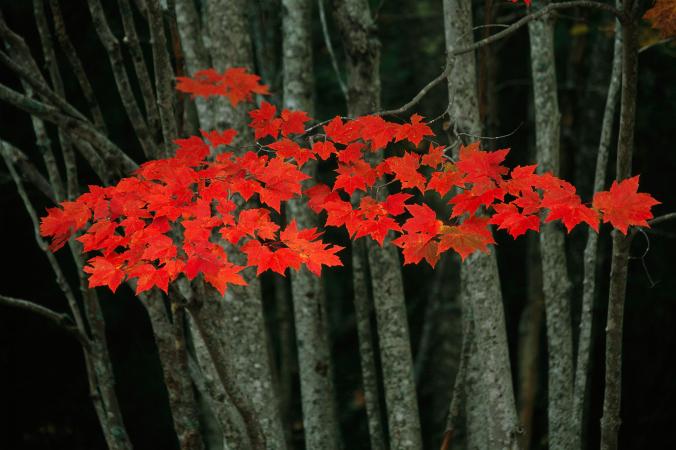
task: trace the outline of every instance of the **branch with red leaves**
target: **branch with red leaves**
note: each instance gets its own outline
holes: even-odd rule
[[[167,293],[168,285],[182,275],[191,280],[199,275],[223,294],[229,284],[246,284],[239,272],[255,265],[258,276],[267,269],[281,274],[304,265],[318,276],[323,266],[342,266],[337,254],[342,247],[323,242],[319,229],[299,229],[294,221],[282,229],[277,222],[283,203],[304,195],[311,209],[325,217],[325,226],[345,227],[351,239],[372,238],[382,246],[389,231],[399,235],[391,242],[403,250],[405,265],[425,260],[434,267],[442,253],[452,249],[464,259],[475,251],[487,252],[494,242],[490,224],[496,225],[515,238],[529,231],[539,231],[542,213],[546,212],[545,222],[560,220],[569,232],[582,221],[597,231],[601,222],[607,222],[625,234],[630,226],[648,226],[652,206],[659,203],[648,194],[638,192],[638,177],[627,179],[594,196],[591,206],[584,204],[571,184],[548,173],[536,174],[534,165],[510,169],[503,164],[510,150],[482,151],[477,142],[461,149],[457,161],[450,161],[443,147],[422,142],[435,133],[419,114],[412,115],[409,122],[400,124],[373,115],[347,120],[337,117],[323,125],[323,133],[308,137],[305,124],[311,120],[305,112],[284,110],[277,114],[276,107],[264,101],[249,113],[259,149],[236,156],[228,147],[237,133],[233,130],[202,131],[202,135],[178,140],[174,157],[146,162],[133,175],[110,187],[90,186],[89,192],[49,210],[40,227],[41,234],[52,238],[51,249],[58,250],[77,230],[87,231],[78,238],[86,252],[97,252],[86,265],[90,287],[107,286],[114,292],[124,279],[137,279],[137,295],[156,286]],[[221,74],[211,70],[200,72],[196,78],[179,80],[179,90],[199,96],[224,95],[235,105],[267,92],[256,76],[236,67]],[[333,185],[318,184],[304,191],[301,184],[309,177],[300,170],[313,158],[333,163]],[[439,195],[453,207],[449,217],[441,217],[422,201],[423,195]],[[245,265],[232,264],[223,244],[225,240],[248,258]],[[393,155],[376,164],[370,162],[369,153],[388,148]],[[399,189],[379,202],[377,192],[389,186]],[[356,191],[361,191],[361,202],[354,207],[350,199]]]

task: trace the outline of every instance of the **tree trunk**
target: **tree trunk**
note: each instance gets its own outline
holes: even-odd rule
[[[540,252],[541,256],[548,350],[548,441],[550,450],[561,450],[565,448],[579,448],[578,435],[572,430],[573,369],[572,330],[569,295],[571,286],[567,272],[564,236],[559,224],[547,223],[542,225],[540,233]],[[546,17],[529,23],[531,66],[535,104],[536,156],[539,173],[551,172],[558,177],[560,161],[560,123],[554,50],[554,23],[552,18]],[[536,7],[546,4],[546,0],[534,2]]]
[[[479,353],[472,352],[468,363],[467,410],[468,448],[483,448],[500,449],[517,447],[516,434],[518,423],[516,414],[503,305],[496,257],[494,252],[489,255],[478,253],[471,256],[461,265],[462,302],[463,314],[469,314],[474,320],[474,339]],[[481,125],[479,119],[475,57],[473,52],[469,52],[452,60],[453,70],[448,78],[449,106],[448,111],[454,132],[481,134]],[[457,49],[472,43],[472,13],[470,0],[444,0],[444,19],[447,56]]]
[[[390,445],[391,449],[419,449],[422,445],[409,332],[400,263],[397,249],[390,242],[389,236],[382,248],[372,241],[366,242],[378,332]],[[347,70],[348,114],[353,117],[377,111],[380,105],[380,44],[376,36],[376,26],[372,19],[368,2],[364,0],[334,0],[335,18],[344,43]],[[382,152],[378,152],[372,162],[382,159]]]
[[[617,230],[613,230],[613,239],[607,321],[606,326],[605,387],[602,419],[601,424],[601,450],[614,450],[618,448],[618,433],[621,422],[620,415],[622,368],[622,342],[624,305],[626,294],[627,277],[630,243],[630,237],[622,234]],[[623,0],[623,10],[630,15],[621,29],[623,36],[622,59],[622,81],[620,122],[616,166],[616,181],[624,180],[631,175],[635,125],[638,68],[638,23],[640,19],[636,14],[634,0]]]
[[[573,410],[575,425],[574,431],[580,435],[582,448],[584,444],[584,439],[587,429],[586,422],[586,400],[589,389],[590,367],[592,351],[593,321],[593,308],[596,297],[596,280],[599,255],[598,241],[599,235],[589,229],[584,251],[584,269],[582,300],[576,364],[574,397]],[[607,171],[610,144],[620,84],[622,56],[622,36],[619,23],[616,23],[612,68],[603,117],[602,128],[597,150],[593,188],[594,193],[604,190]]]

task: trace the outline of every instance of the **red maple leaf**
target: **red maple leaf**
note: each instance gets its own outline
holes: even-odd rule
[[[338,175],[336,178],[333,189],[335,190],[342,189],[350,195],[354,193],[355,190],[366,190],[367,186],[370,186],[374,184],[376,180],[376,174],[372,167],[366,162],[360,160],[349,164],[339,164],[336,172]]]
[[[427,191],[432,190],[437,192],[442,198],[455,186],[460,187],[464,186],[463,179],[463,174],[459,172],[453,164],[448,163],[444,165],[444,170],[440,172],[438,171],[433,172],[429,181],[425,189]]]
[[[89,260],[83,270],[90,275],[88,280],[90,288],[101,286],[108,286],[114,293],[125,276],[123,270],[121,270],[120,266],[116,265],[106,258],[101,256],[95,256]]]
[[[509,151],[510,150],[506,149],[489,152],[479,150],[479,143],[477,142],[460,148],[459,159],[456,165],[459,170],[465,173],[465,182],[472,183],[484,183],[490,180],[496,181],[500,181],[503,175],[508,172],[508,168],[501,165]]]
[[[241,249],[247,256],[247,266],[257,266],[257,276],[267,270],[271,270],[284,276],[287,268],[299,269],[302,261],[299,255],[294,251],[288,248],[283,248],[271,250],[269,246],[263,244],[256,240],[251,240],[244,244]]]
[[[335,254],[344,248],[336,245],[328,245],[317,239],[321,236],[317,233],[315,228],[298,230],[295,220],[292,220],[285,229],[280,232],[280,240],[292,251],[296,253],[302,263],[306,265],[309,270],[317,275],[320,275],[322,266],[342,266],[342,262]]]
[[[384,167],[387,173],[393,173],[396,180],[401,183],[402,189],[411,188],[417,188],[420,192],[424,192],[427,181],[423,175],[418,170],[420,166],[420,156],[410,152],[405,152],[403,157],[392,157],[385,159]]]
[[[232,129],[229,129],[221,131],[213,130],[208,132],[203,130],[199,130],[203,136],[210,141],[211,145],[215,147],[221,145],[229,145],[237,134],[237,131]],[[202,156],[201,160],[202,159],[209,154]]]
[[[434,240],[434,236],[426,233],[406,233],[391,242],[401,248],[404,259],[404,264],[418,264],[423,258],[434,268],[439,259],[438,242]]]
[[[554,220],[561,219],[569,233],[580,222],[585,222],[598,232],[599,220],[597,212],[582,204],[581,199],[575,193],[565,189],[557,188],[545,192],[540,206],[549,209],[550,211],[545,221],[550,222]]]
[[[305,133],[305,123],[311,120],[311,119],[307,113],[303,111],[291,111],[285,108],[281,113],[281,132],[284,137],[288,136],[291,134],[301,134]]]
[[[255,138],[260,139],[269,135],[276,139],[278,136],[282,124],[282,120],[278,118],[275,118],[276,112],[276,107],[266,101],[262,101],[260,107],[249,112],[249,115],[252,119],[248,126],[254,129]]]
[[[458,226],[444,227],[441,231],[440,241],[438,249],[439,254],[451,248],[460,255],[463,261],[471,254],[478,250],[489,254],[488,245],[496,243],[489,228],[488,229],[489,218],[483,217],[471,216]]]
[[[337,153],[337,150],[334,144],[330,141],[319,141],[313,143],[312,150],[314,152],[323,160],[329,159],[331,155]]]
[[[74,233],[83,228],[92,216],[92,211],[84,204],[80,202],[75,202],[65,201],[60,204],[60,207],[47,209],[48,216],[42,218],[39,229],[42,236],[53,237],[49,249],[53,252],[62,247],[65,243]]]
[[[276,151],[278,156],[284,158],[290,158],[294,159],[299,167],[301,167],[310,159],[315,159],[314,153],[305,148],[301,148],[299,144],[289,139],[285,138],[267,145],[268,147]]]
[[[423,155],[421,160],[422,164],[426,165],[435,169],[439,166],[443,164],[447,161],[445,155],[446,147],[442,146],[436,146],[431,143],[428,152],[424,155]]]
[[[599,192],[594,195],[593,202],[593,206],[602,213],[603,222],[609,222],[616,228],[626,235],[627,230],[630,225],[650,227],[647,221],[653,217],[651,207],[660,203],[649,194],[637,192],[639,184],[639,175],[619,182],[614,181],[609,191]]]
[[[422,122],[423,117],[417,114],[413,114],[410,119],[411,123],[401,125],[397,131],[395,138],[396,142],[407,139],[417,147],[425,136],[430,136],[434,135],[433,131],[426,124]]]
[[[526,233],[527,230],[539,231],[540,227],[540,218],[536,215],[526,215],[520,212],[514,204],[504,203],[492,205],[496,212],[491,218],[489,223],[498,225],[498,229],[506,229],[510,235],[514,238]]]

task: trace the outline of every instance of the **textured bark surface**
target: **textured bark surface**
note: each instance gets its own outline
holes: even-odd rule
[[[383,381],[387,410],[390,445],[391,449],[419,449],[422,445],[420,431],[420,426],[411,352],[406,306],[404,300],[403,283],[398,252],[395,246],[390,244],[388,236],[382,249],[374,242],[367,242],[368,259],[372,282],[373,300],[376,313]]]
[[[187,71],[188,75],[192,75],[196,72],[211,66],[209,55],[203,41],[202,25],[193,0],[175,0],[175,11],[176,19]],[[199,124],[202,129],[209,130],[213,129],[214,114],[211,104],[204,98],[199,97],[194,99]]]
[[[382,248],[372,241],[366,243],[376,317],[388,424],[390,448],[395,449],[419,449],[422,445],[408,324],[399,257],[396,247],[389,244],[389,237]],[[380,104],[380,44],[375,33],[376,27],[371,16],[368,2],[364,0],[334,0],[333,5],[336,22],[344,44],[346,59],[348,94],[348,115],[356,116],[379,110]]]
[[[574,432],[579,433],[583,446],[586,428],[586,399],[589,388],[590,366],[592,352],[593,308],[596,296],[596,283],[598,259],[599,259],[598,234],[589,229],[584,251],[584,270],[582,300],[576,364],[573,407],[574,421]],[[598,192],[604,189],[606,177],[609,153],[617,102],[621,81],[622,45],[622,32],[615,33],[612,67],[603,117],[602,129],[597,151],[593,187],[593,192]]]
[[[380,406],[381,398],[378,383],[378,372],[375,357],[373,333],[371,323],[372,300],[369,295],[368,284],[368,260],[365,239],[354,241],[352,251],[353,287],[356,324],[359,342],[359,353],[364,394],[371,450],[384,450],[386,446],[382,414]]]
[[[534,423],[536,400],[539,388],[539,376],[540,360],[539,355],[541,347],[542,322],[544,318],[544,303],[542,289],[542,258],[540,257],[539,238],[534,235],[526,236],[527,242],[527,303],[521,315],[519,325],[518,362],[518,397],[519,419],[523,432],[520,438],[520,445],[522,450],[528,450],[531,445]]]
[[[205,21],[203,32],[205,46],[211,57],[211,66],[218,71],[222,71],[230,67],[244,67],[253,72],[253,55],[247,15],[247,0],[205,0],[203,7],[203,17]],[[243,108],[233,108],[225,98],[218,98],[210,101],[214,106],[213,113],[215,117],[212,125],[219,129],[226,127],[234,128],[239,131],[234,143],[249,142],[242,130],[247,130],[248,116]]]
[[[542,224],[539,236],[543,279],[542,286],[545,305],[548,365],[548,443],[551,450],[580,447],[576,440],[580,437],[572,429],[573,367],[572,329],[570,307],[570,291],[571,285],[568,275],[563,231],[557,223]],[[532,74],[536,138],[536,159],[540,173],[551,172],[558,177],[560,154],[560,119],[554,50],[554,21],[550,16],[528,23],[530,42],[531,70]],[[535,7],[547,5],[546,1],[535,1]]]
[[[488,445],[478,448],[503,449],[518,449],[517,434],[519,427],[516,412],[504,316],[497,264],[494,254],[489,255],[477,253],[467,258],[463,266],[462,277],[463,295],[467,302],[471,302],[476,342],[477,346],[480,372],[479,387],[474,393],[483,396],[485,411],[483,426],[488,435]],[[468,421],[471,417],[472,413],[468,412]]]
[[[368,0],[333,0],[334,18],[343,42],[346,61],[348,99],[347,103],[348,115],[353,117],[374,112],[380,109],[380,49],[381,45],[376,34],[376,25],[372,20]]]
[[[516,432],[518,425],[516,414],[504,314],[496,256],[494,252],[489,255],[481,253],[469,257],[461,267],[462,302],[463,314],[470,314],[474,321],[474,335],[477,352],[472,352],[468,362],[467,379],[467,404],[466,408],[468,449],[489,448],[516,448]],[[477,134],[480,130],[474,52],[469,52],[451,62],[453,69],[449,77],[449,110],[454,132]],[[471,2],[467,0],[444,0],[444,22],[447,55],[451,55],[456,48],[464,47],[472,42],[472,25]]]
[[[607,321],[606,326],[605,387],[602,419],[601,424],[601,450],[614,450],[618,448],[618,433],[621,422],[620,415],[621,397],[623,317],[626,292],[628,264],[630,245],[630,238],[615,230],[613,234],[613,239]],[[623,0],[623,10],[630,11],[633,16],[621,29],[623,36],[622,59],[622,81],[620,123],[616,164],[616,180],[619,181],[629,177],[631,173],[635,126],[638,67],[638,22],[640,18],[635,16],[634,0]]]
[[[184,331],[183,317],[183,311],[176,310],[173,316],[173,324],[170,320],[162,296],[157,293],[153,293],[142,300],[149,316],[168,394],[172,417],[180,448],[184,450],[202,450],[204,446],[200,432],[197,406],[189,371]]]
[[[293,301],[302,402],[303,421],[306,449],[339,449],[339,428],[334,393],[324,294],[320,279],[305,268],[290,275]],[[286,109],[306,111],[309,115],[313,115],[313,92],[314,88],[311,27],[312,0],[282,0],[283,104]],[[304,200],[294,199],[287,203],[286,213],[288,221],[295,220],[300,229],[317,227],[317,217],[309,208]],[[315,161],[309,161],[302,171],[313,177],[316,167]]]
[[[415,374],[420,402],[429,405],[425,410],[421,410],[422,429],[425,448],[429,447],[436,448],[440,443],[448,421],[449,405],[452,400],[452,392],[455,386],[463,390],[466,383],[457,381],[463,343],[463,333],[459,289],[459,260],[451,255],[442,255],[436,267],[423,320],[423,327],[415,358]],[[452,440],[457,442],[457,437]]]

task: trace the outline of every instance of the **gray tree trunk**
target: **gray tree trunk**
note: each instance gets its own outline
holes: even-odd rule
[[[614,450],[618,448],[618,434],[621,422],[620,414],[621,398],[623,318],[626,293],[629,253],[631,238],[614,229],[606,329],[605,384],[603,412],[601,423],[601,450]],[[634,0],[623,0],[622,6],[629,16],[621,28],[623,36],[622,59],[622,82],[620,120],[616,165],[616,182],[623,180],[631,176],[634,140],[638,70],[638,25],[640,20]]]
[[[468,364],[467,411],[468,448],[512,449],[517,447],[516,432],[518,428],[501,291],[496,257],[494,252],[489,255],[478,253],[471,256],[462,264],[461,275],[463,314],[470,314],[474,321],[473,333],[478,353],[471,353]],[[448,78],[449,106],[448,112],[455,132],[463,132],[478,135],[481,130],[478,107],[476,74],[474,53],[470,52],[454,59],[452,72]],[[443,0],[446,49],[448,56],[457,48],[472,44],[472,13],[470,0]]]
[[[578,435],[572,431],[573,368],[572,329],[569,297],[571,284],[567,273],[564,236],[559,224],[543,224],[539,235],[543,282],[548,350],[548,435],[549,449],[579,448]],[[529,23],[531,66],[535,106],[536,156],[539,173],[549,172],[559,176],[560,122],[554,50],[554,21],[550,16]],[[535,1],[535,7],[546,5],[546,1]]]
[[[301,388],[303,420],[306,449],[339,449],[339,428],[333,386],[324,293],[321,284],[321,279],[304,267],[300,271],[290,274],[291,280]],[[311,16],[313,2],[309,0],[282,0],[283,104],[285,108],[306,111],[310,116],[314,114],[313,96],[314,80],[313,73]],[[286,205],[287,221],[296,220],[299,229],[317,227],[316,215],[308,208],[306,200],[292,199]],[[302,170],[312,177],[316,165],[315,161],[309,161]]]
[[[584,269],[582,301],[576,363],[573,409],[574,419],[574,431],[580,435],[582,448],[584,441],[586,427],[586,401],[589,385],[589,376],[592,351],[593,307],[596,296],[596,288],[597,268],[599,256],[598,239],[598,234],[589,229],[584,251]],[[621,82],[622,44],[622,32],[615,32],[612,68],[603,117],[601,134],[597,150],[593,188],[594,193],[604,190],[607,171],[609,152],[618,96]],[[620,24],[616,24],[617,30]]]
[[[419,449],[422,445],[409,333],[400,263],[397,249],[387,240],[382,248],[372,241],[366,243],[370,270],[374,305],[376,314],[390,443],[391,449]],[[375,33],[377,28],[371,16],[368,0],[334,0],[335,18],[344,43],[347,70],[348,112],[349,116],[357,116],[377,111],[380,105],[380,44]],[[375,157],[382,158],[382,152]]]

